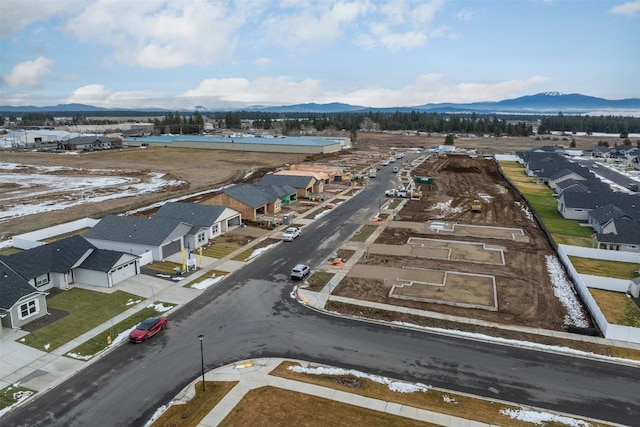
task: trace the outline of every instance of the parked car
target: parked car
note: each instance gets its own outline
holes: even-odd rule
[[[302,280],[303,279],[310,274],[310,267],[306,265],[302,264],[297,264],[292,270],[290,275],[291,279],[295,279]]]
[[[301,231],[299,228],[295,227],[290,227],[285,230],[285,231],[282,236],[282,241],[289,241],[287,242],[293,241],[293,240],[301,235]]]
[[[594,163],[593,165],[592,163],[592,168],[598,168],[598,164]]]
[[[129,334],[129,341],[131,342],[140,343],[146,341],[150,337],[154,335],[164,328],[167,325],[168,321],[163,315],[159,317],[151,317],[146,319],[138,324],[134,330]]]
[[[398,192],[396,189],[385,190],[385,196],[388,197],[396,197]]]
[[[628,184],[627,187],[630,191],[637,192],[639,191],[639,187],[638,184],[634,183],[630,183],[632,184]]]
[[[398,167],[394,167],[392,171],[393,173],[397,173],[399,172],[399,168]]]

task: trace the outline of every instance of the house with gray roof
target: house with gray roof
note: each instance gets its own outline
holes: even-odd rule
[[[575,180],[573,181],[587,180],[588,176],[591,175],[588,171],[580,171],[572,170],[568,168],[563,169],[558,171],[549,177],[548,183],[547,183],[550,188],[555,190],[558,183],[565,180],[570,179]]]
[[[226,233],[233,228],[241,225],[242,221],[240,212],[225,206],[217,205],[176,202],[166,202],[154,215],[154,217],[169,218],[183,221],[193,225],[191,230],[184,237],[187,247],[194,249],[208,242],[209,240]]]
[[[276,213],[281,210],[281,201],[278,196],[262,190],[256,186],[249,184],[237,184],[226,188],[201,202],[203,204],[210,204],[223,205],[240,212],[243,219],[251,221],[256,221],[259,216],[269,214]]]
[[[264,175],[258,183],[260,185],[274,185],[282,187],[288,186],[296,189],[298,198],[308,198],[313,193],[320,193],[324,192],[323,183],[322,181],[317,181],[313,176],[285,175],[279,175],[270,173],[265,175]]]
[[[94,227],[85,234],[84,238],[97,248],[122,252],[142,257],[140,266],[153,261],[162,261],[173,254],[180,253],[185,246],[184,237],[192,229],[193,225],[177,219],[157,216],[146,218],[122,216],[107,216],[99,221]]]
[[[264,192],[275,196],[280,198],[282,204],[288,204],[293,201],[297,200],[297,190],[289,185],[280,186],[276,185],[266,185],[256,184],[254,186]]]
[[[13,328],[19,328],[27,323],[43,316],[47,314],[46,292],[36,289],[25,280],[21,275],[16,272],[8,265],[4,261],[0,260],[0,320],[2,327]],[[2,334],[2,328],[0,328],[0,337]]]
[[[127,253],[100,250],[79,235],[75,235],[55,242],[39,246],[14,254],[0,257],[1,260],[37,290],[44,291],[54,288],[68,289],[69,285],[76,282],[98,286],[110,287],[123,280],[139,273],[138,257]]]
[[[609,204],[593,209],[589,214],[588,221],[590,226],[593,228],[596,233],[606,233],[605,226],[607,224],[612,220],[621,218],[634,219],[617,206]]]
[[[81,150],[88,151],[110,149],[120,147],[122,146],[122,139],[103,136],[86,136],[84,135],[71,138],[65,141],[58,143],[58,148],[66,150]]]
[[[558,197],[565,191],[580,191],[585,192],[589,190],[589,188],[586,184],[584,180],[577,180],[571,178],[556,182],[554,193]]]
[[[602,227],[603,233],[595,233],[594,238],[598,249],[603,249],[634,252],[640,252],[640,220],[624,217],[618,217],[610,220]]]

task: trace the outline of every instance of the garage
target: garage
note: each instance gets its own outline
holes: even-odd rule
[[[166,259],[168,257],[181,251],[182,247],[181,243],[181,239],[179,239],[162,246],[161,249],[162,259]]]
[[[114,269],[109,272],[111,279],[110,281],[112,286],[130,277],[135,276],[138,272],[137,263],[137,259]]]

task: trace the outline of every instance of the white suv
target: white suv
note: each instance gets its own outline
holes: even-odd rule
[[[296,238],[300,236],[301,232],[300,228],[294,227],[288,227],[284,232],[282,236],[282,240],[285,241],[292,241]]]
[[[296,279],[301,280],[305,278],[310,272],[310,267],[306,265],[302,264],[298,264],[292,269],[291,274],[291,279]]]

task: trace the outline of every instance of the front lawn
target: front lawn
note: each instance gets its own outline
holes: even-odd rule
[[[88,360],[109,346],[115,344],[121,340],[127,339],[126,334],[118,339],[118,337],[128,331],[143,320],[152,317],[158,316],[176,306],[176,304],[161,302],[157,302],[150,305],[130,316],[126,319],[116,324],[111,326],[104,331],[75,348],[66,354],[67,357],[82,360]]]
[[[136,295],[118,290],[110,294],[78,288],[74,288],[63,292],[48,299],[47,303],[49,307],[67,312],[68,315],[23,337],[18,341],[37,349],[49,352],[72,340],[103,323],[124,311],[141,302],[143,298]]]
[[[590,288],[589,290],[600,309],[609,323],[624,326],[634,327],[636,328],[640,327],[640,308],[624,293],[596,289]]]
[[[37,392],[24,387],[22,387],[16,384],[13,384],[6,387],[0,391],[0,414],[2,414],[4,408],[9,408],[27,399]]]
[[[359,242],[364,242],[377,230],[378,226],[375,225],[368,224],[363,226],[351,237],[350,241]]]

